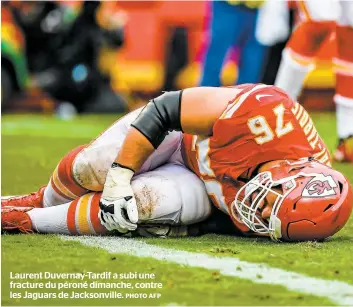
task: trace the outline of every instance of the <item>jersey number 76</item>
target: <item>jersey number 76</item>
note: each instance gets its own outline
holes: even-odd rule
[[[292,124],[289,120],[287,123],[284,123],[284,116],[285,108],[283,104],[279,104],[279,105],[272,109],[276,117],[276,126],[275,130],[272,129],[264,116],[260,115],[250,118],[247,123],[249,128],[253,134],[258,135],[254,140],[260,145],[261,145],[274,139],[275,135],[279,138],[289,133],[294,129]]]

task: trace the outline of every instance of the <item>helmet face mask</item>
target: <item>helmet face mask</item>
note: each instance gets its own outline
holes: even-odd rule
[[[256,233],[263,234],[269,234],[272,239],[277,241],[281,236],[280,220],[278,219],[277,215],[282,203],[286,197],[296,186],[296,183],[293,177],[284,178],[279,182],[275,182],[272,178],[271,172],[267,171],[259,174],[241,188],[236,195],[233,210],[235,209],[238,217],[249,229]],[[263,205],[265,199],[271,192],[276,198],[273,204],[270,217],[268,221],[263,219],[261,216],[261,205]],[[284,194],[279,193],[277,188],[275,191],[272,187],[282,187],[282,184],[288,187]],[[244,198],[240,196],[244,194]]]
[[[352,209],[352,190],[348,182],[341,173],[319,163],[305,159],[292,162],[284,161],[260,173],[242,187],[238,192],[231,208],[231,214],[243,223],[252,231],[260,235],[269,235],[274,242],[281,239],[291,241],[321,239],[325,238],[333,234],[343,227],[349,216]],[[266,205],[271,207],[271,213],[267,219],[262,218],[262,210]],[[343,217],[337,219],[339,209],[343,209]],[[335,219],[340,221],[336,223],[330,222]],[[271,199],[269,204],[267,199]]]

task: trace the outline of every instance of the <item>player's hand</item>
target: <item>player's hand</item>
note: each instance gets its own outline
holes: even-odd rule
[[[113,163],[112,167],[109,169],[99,205],[100,208],[98,216],[102,224],[108,231],[117,230],[122,233],[135,230],[137,228],[138,214],[137,206],[133,191],[130,183],[134,172],[129,169],[121,167],[115,163]]]

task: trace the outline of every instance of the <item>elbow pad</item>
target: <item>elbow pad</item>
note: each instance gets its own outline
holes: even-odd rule
[[[137,118],[131,125],[138,130],[149,140],[152,145],[156,148],[161,144],[169,131],[174,130],[182,131],[180,115],[182,91],[174,91],[170,92],[166,92],[154,99],[150,100],[148,104],[143,109]]]

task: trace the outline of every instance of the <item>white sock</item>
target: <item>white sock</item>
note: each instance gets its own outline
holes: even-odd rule
[[[309,71],[313,69],[314,65],[303,65],[295,61],[290,55],[291,50],[285,49],[282,54],[282,58],[278,73],[276,78],[275,85],[287,92],[292,99],[297,100],[302,90],[303,85],[306,77]]]
[[[45,189],[43,199],[43,207],[47,207],[56,206],[62,204],[72,201],[72,199],[68,199],[63,197],[55,191],[53,187],[52,188],[51,180],[49,180],[49,182],[46,188]]]
[[[337,133],[339,138],[344,139],[342,138],[347,138],[348,136],[353,135],[353,98],[349,98],[336,94],[334,97],[334,101],[336,105],[336,111],[337,129]]]
[[[66,234],[70,234],[67,225],[67,214],[70,203],[60,205],[51,207],[43,208],[35,208],[27,212],[31,219],[34,230],[40,233],[45,233]]]

